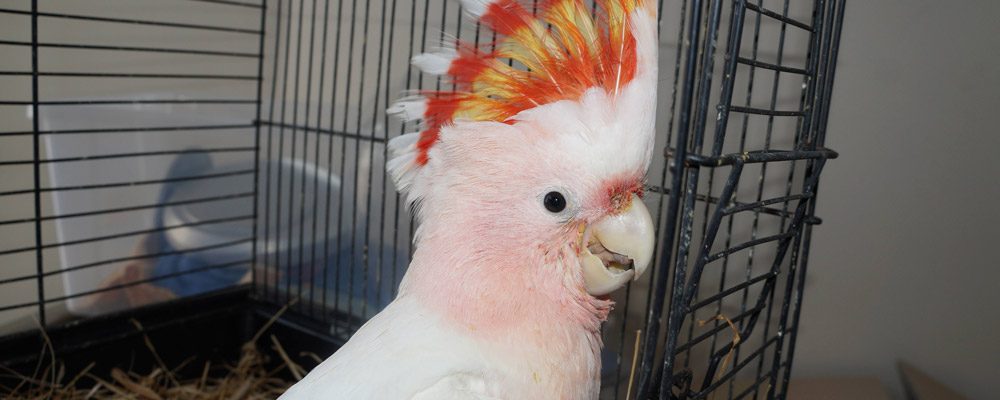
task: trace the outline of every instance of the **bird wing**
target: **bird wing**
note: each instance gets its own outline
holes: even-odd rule
[[[360,328],[351,339],[332,356],[316,367],[310,373],[281,396],[281,400],[329,399],[488,399],[477,394],[485,390],[487,381],[483,379],[481,357],[471,339],[451,328],[411,299],[400,297]]]

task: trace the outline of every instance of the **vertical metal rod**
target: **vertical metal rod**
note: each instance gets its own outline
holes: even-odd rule
[[[331,77],[332,81],[329,126],[334,131],[336,120],[336,107],[340,54],[341,32],[341,21],[343,14],[343,0],[337,0],[336,31],[334,43],[333,62],[331,69]],[[324,247],[325,257],[329,257],[330,251],[329,246],[330,242],[331,218],[331,183],[328,179],[328,187],[325,204],[326,214],[326,228],[324,236]],[[335,249],[336,255],[334,262],[335,275],[333,285],[333,291],[338,294],[341,275],[340,267],[341,243],[342,230],[338,229]],[[331,171],[330,180],[332,180],[333,172],[334,137],[331,136],[327,148],[327,165]],[[343,182],[341,178],[338,194],[337,227],[340,228],[344,191]],[[334,295],[333,304],[333,311],[339,312],[339,296]],[[344,158],[343,151],[341,157],[340,173],[343,174]],[[331,328],[334,333],[339,326],[335,320]],[[346,137],[341,140],[342,145],[346,145]],[[330,263],[325,263],[328,270]],[[326,294],[326,290],[324,290],[324,299]],[[324,300],[324,305],[328,304]]]
[[[776,343],[771,374],[770,375],[770,385],[772,392],[777,384],[777,371],[781,363],[781,354],[785,336],[785,331],[789,307],[789,303],[787,300],[782,303],[779,319],[778,333],[777,334],[779,338]],[[803,193],[814,193],[818,181],[818,177],[822,170],[826,160],[821,158],[815,161],[811,167],[807,169]],[[795,218],[796,219],[789,228],[801,231],[805,215],[807,210],[812,209],[808,206],[813,202],[804,199],[800,201],[797,207]],[[793,284],[791,275],[786,284],[784,299],[790,298]],[[782,241],[783,246],[779,251],[778,257],[782,258],[793,238],[790,238]],[[776,259],[776,264],[773,271],[778,272],[780,259]],[[769,304],[769,308],[773,306],[773,294]],[[796,235],[797,240],[801,235]]]
[[[736,76],[737,68],[742,42],[744,19],[744,15],[746,8],[745,0],[736,0],[733,4],[726,52],[727,56],[722,85],[722,92],[720,98],[720,103],[717,110],[718,114],[713,143],[712,155],[717,157],[721,154],[728,125],[730,108]]]
[[[794,282],[796,275],[795,265],[797,262],[799,241],[802,231],[798,231],[792,246],[792,253],[789,257],[788,268],[788,275],[785,279],[788,287]],[[771,366],[771,377],[767,391],[773,395],[776,389],[774,377],[781,364],[779,357],[783,339],[779,339],[775,349],[776,357]],[[776,291],[771,291],[767,306],[767,312],[764,322],[764,331],[762,336],[766,339],[771,337],[771,316],[774,306],[774,298]],[[775,64],[780,65],[784,62],[785,42],[785,34],[788,27],[788,23],[782,22],[780,35],[778,41],[778,56]],[[780,71],[774,71],[774,81],[771,92],[771,101],[769,105],[771,110],[776,109]],[[796,164],[792,161],[788,174],[788,179],[785,185],[785,196],[791,195],[795,174]],[[774,126],[774,116],[769,116],[767,120],[767,133],[765,137],[765,147],[769,149],[771,142],[771,133]],[[757,201],[760,201],[764,186],[764,174],[768,171],[766,162],[761,168]],[[757,361],[757,382],[761,379],[765,358],[763,354]],[[786,0],[781,16],[788,17],[788,0]],[[782,216],[779,227],[784,230],[787,217]],[[782,211],[787,211],[790,205],[790,201],[785,201],[782,206]],[[799,111],[806,111],[805,104],[799,102]],[[754,388],[754,396],[759,395],[760,385]],[[755,215],[754,224],[754,233],[756,233],[756,225],[757,219]],[[783,321],[779,334],[784,335]],[[780,273],[780,266],[776,266],[775,273]],[[783,303],[788,301],[787,295],[782,299]],[[798,150],[798,142],[794,146]],[[791,225],[786,229],[791,229]],[[759,5],[763,8],[763,4]]]
[[[267,252],[271,251],[269,244],[270,234],[271,177],[273,141],[273,125],[269,124],[267,131],[267,149],[265,173],[264,230],[265,255],[263,265],[263,272],[264,288],[262,296],[268,298],[270,281],[269,274],[274,276],[274,283],[273,300],[277,300],[277,262],[273,273],[269,273],[272,269],[268,262]],[[268,121],[274,121],[275,103],[277,89],[279,58],[279,45],[281,41],[282,13],[282,0],[278,0],[276,11],[276,23],[273,60],[271,75],[271,84]]]
[[[832,15],[827,11],[831,4],[823,0],[817,0],[814,5],[813,20],[807,69],[810,71],[804,96],[800,99],[800,109],[804,116],[798,126],[794,141],[794,149],[815,149],[814,132],[820,118],[817,113],[823,108],[822,102],[823,84],[825,80],[827,64],[819,62],[827,60],[828,37],[826,33],[830,23],[829,19]],[[796,278],[798,257],[802,235],[800,231],[793,246],[789,264],[790,271],[786,280],[786,289],[779,317],[779,328],[780,338],[776,344],[769,377],[768,395],[773,397],[777,392],[780,396],[784,388],[776,387],[778,370],[782,364],[781,358],[788,308],[792,289]],[[803,192],[806,193],[809,188],[808,184],[815,164],[810,161],[806,163]],[[795,174],[795,165],[793,164],[786,183],[786,194],[790,193]],[[774,295],[772,291],[767,307],[766,321],[770,321],[774,302]],[[763,368],[764,356],[758,362],[758,377]],[[769,323],[765,328],[765,337],[769,334]],[[782,209],[787,210],[787,202]],[[800,279],[804,279],[804,275],[799,274]],[[781,223],[784,225],[784,216]]]
[[[422,53],[426,51],[429,16],[430,0],[424,0],[424,8],[421,33],[421,45],[420,52]],[[410,214],[408,237],[408,243],[410,243],[409,254],[411,260],[416,250],[413,240],[415,233],[417,222],[415,214]],[[424,78],[423,74],[418,71],[417,74],[417,88],[424,89],[423,77]]]
[[[302,279],[304,269],[308,268],[309,289],[307,315],[313,315],[315,308],[315,259],[311,258],[306,262],[305,257],[305,229],[306,223],[305,219],[307,184],[307,175],[304,167],[301,173],[299,216],[299,263],[298,267],[300,279],[298,285],[300,296],[307,285]],[[308,58],[306,65],[307,71],[305,101],[305,113],[303,119],[303,124],[306,128],[303,132],[302,166],[306,166],[308,162],[308,145],[310,136],[315,136],[315,148],[314,165],[318,156],[319,126],[316,127],[317,132],[308,132],[312,99],[312,93],[313,63],[315,47],[315,33],[317,12],[316,10],[317,0],[312,0]],[[310,250],[314,257],[315,244],[313,239]],[[297,58],[301,62],[303,55],[299,54]],[[315,215],[312,221],[315,229]],[[316,208],[314,203],[313,210]]]
[[[281,271],[281,244],[283,233],[281,221],[282,211],[282,192],[284,149],[285,118],[287,106],[288,86],[288,76],[290,52],[290,44],[292,16],[292,6],[293,0],[288,0],[287,12],[288,18],[285,40],[285,52],[283,74],[281,89],[282,93],[279,132],[277,156],[278,157],[276,198],[275,266],[276,271]],[[285,278],[286,282],[284,301],[286,303],[290,302],[290,267],[286,266]],[[280,275],[276,274],[276,289],[280,289]],[[287,248],[292,245],[289,239]]]
[[[677,35],[678,41],[675,57],[673,80],[670,104],[670,117],[666,126],[667,135],[664,144],[664,154],[669,149],[674,133],[674,121],[678,104],[677,99],[681,70],[684,46],[682,45],[687,21],[685,17],[689,1],[683,0],[681,6]],[[667,225],[664,198],[672,197],[674,193],[663,190],[657,201],[657,209],[656,222],[658,226],[658,239],[656,245],[655,254],[662,256],[665,254],[662,248],[672,246],[674,241],[667,240],[667,234],[672,231],[673,225]],[[662,322],[661,316],[664,297],[653,297],[654,290],[647,290],[645,310],[648,318],[645,326],[647,338],[653,322],[653,309],[658,306],[660,311],[656,311],[655,324],[657,332]],[[659,281],[658,276],[664,273],[663,280],[669,280],[669,269],[661,268],[652,268],[650,272],[650,282],[654,284]],[[667,177],[670,167],[666,161],[660,175],[659,185],[661,189],[666,187]],[[670,265],[670,260],[656,259],[655,266],[666,266]],[[643,380],[645,370],[640,367],[639,380]],[[662,0],[659,5],[660,11],[659,15],[662,19]],[[646,361],[646,353],[643,353],[643,361]],[[645,351],[645,340],[641,345]],[[655,354],[651,354],[649,358],[654,359]],[[596,8],[596,3],[591,6]]]
[[[807,54],[807,68],[808,73],[804,78],[804,89],[800,98],[799,111],[803,113],[803,117],[797,122],[796,133],[793,139],[793,148],[798,149],[815,147],[810,145],[809,133],[814,122],[814,111],[817,106],[815,99],[817,76],[823,75],[820,71],[822,67],[818,62],[822,57],[821,45],[825,11],[825,0],[816,0],[813,5],[813,19],[812,24],[813,30],[810,36],[810,43]],[[775,387],[775,375],[781,363],[780,354],[783,338],[776,343],[775,356],[769,376],[768,396],[775,397],[775,390],[780,394],[783,389]],[[786,279],[786,291],[791,288],[796,277],[796,265],[801,233],[799,233],[793,246],[789,264],[789,273]],[[792,163],[786,182],[786,196],[791,193],[792,187],[795,180],[796,165]],[[767,315],[765,321],[770,321],[775,293],[771,292],[769,301],[767,305]],[[762,357],[758,360],[757,375],[759,380],[762,376],[764,358],[762,352]],[[811,163],[807,163],[805,180],[809,178],[809,173],[812,169]],[[770,325],[766,324],[764,330],[764,337],[769,336]],[[780,226],[784,228],[787,218],[782,216]],[[789,203],[784,202],[782,210],[787,212]],[[759,388],[755,388],[754,395],[758,394]],[[782,23],[783,33],[786,24]],[[787,300],[787,296],[783,301],[787,304]],[[782,63],[779,57],[778,65]],[[786,229],[793,229],[791,225]]]
[[[346,76],[345,103],[344,119],[342,123],[342,130],[346,132],[348,123],[349,111],[345,105],[350,104],[353,63],[354,53],[353,54],[356,22],[357,0],[352,0],[348,44],[348,50]],[[354,259],[354,246],[353,229],[349,232],[352,236],[349,239],[350,243],[348,257],[348,272],[347,276],[348,292],[349,296],[353,294],[354,267],[353,263]],[[344,198],[346,190],[342,189],[340,193],[340,200],[338,212],[338,220],[340,224],[341,231],[338,237],[338,252],[342,252],[343,248],[340,245],[340,241],[344,234],[342,218],[344,206]],[[346,182],[346,167],[347,137],[344,137],[341,152],[341,172],[344,177],[342,183]],[[353,315],[353,307],[352,303],[349,299],[347,302],[347,315]],[[355,178],[354,190],[352,193],[352,198],[356,199],[357,182]],[[355,151],[355,161],[357,160],[357,151]],[[360,97],[357,103],[361,104]],[[355,170],[358,163],[355,162]],[[335,296],[338,299],[343,296]],[[352,206],[352,213],[355,211]],[[338,256],[338,260],[342,257]]]
[[[35,242],[36,273],[39,320],[40,325],[44,328],[47,324],[45,308],[43,248],[42,243],[41,197],[40,156],[39,70],[38,51],[38,0],[31,0],[31,54],[32,74],[32,120],[33,170],[33,187]]]
[[[295,213],[295,198],[296,170],[290,166],[289,170],[288,211],[288,243],[287,266],[288,272],[287,276],[288,296],[292,296],[292,270],[296,271],[295,297],[297,302],[296,307],[301,311],[304,307],[302,300],[303,279],[302,241],[302,226],[301,215],[299,224],[300,232],[299,242],[295,242],[295,232],[293,228],[293,224]],[[294,163],[296,159],[297,139],[299,130],[298,125],[300,94],[300,83],[302,60],[302,36],[304,21],[304,12],[305,0],[299,0],[299,13],[296,42],[296,49],[292,112],[292,132],[290,141],[291,151],[288,159]],[[297,265],[293,260],[293,249],[297,245],[299,259]],[[303,141],[308,137],[308,130],[302,130]],[[300,186],[299,190],[300,198],[304,195]],[[305,153],[304,144],[303,142],[303,153]],[[304,207],[300,204],[300,211]],[[287,123],[283,118],[282,123]]]
[[[729,118],[729,109],[732,102],[733,90],[736,81],[737,65],[736,60],[739,56],[742,45],[745,5],[745,0],[737,0],[732,3],[728,28],[728,35],[726,45],[726,62],[722,86],[722,91],[717,112],[715,136],[713,140],[713,156],[719,156],[726,137]],[[729,256],[727,255],[723,260],[720,270],[717,292],[724,290],[727,277]],[[711,170],[707,184],[707,196],[711,199],[714,188],[714,183],[718,170]],[[729,215],[725,241],[725,249],[730,246],[732,235],[733,217]],[[702,231],[706,233],[707,224],[711,207],[706,202]],[[714,353],[717,349],[719,334],[714,334],[711,341],[709,353]],[[716,309],[713,315],[722,315],[724,298],[720,298],[716,303]],[[716,318],[711,318],[714,330],[723,322]],[[691,314],[691,319],[696,319],[697,310]],[[743,145],[741,140],[741,152]],[[729,386],[730,392],[733,386]]]
[[[393,226],[393,244],[399,244],[399,224],[401,219],[409,214],[406,210],[409,204],[404,204],[399,193],[395,192],[395,218]],[[407,60],[412,60],[414,51],[414,38],[415,36],[417,0],[411,0],[409,41],[408,46],[409,53]],[[392,280],[392,294],[394,298],[398,291],[399,276],[400,270],[397,258],[399,253],[399,249],[394,249],[392,260],[393,269]],[[407,70],[405,87],[409,90],[412,89],[412,78],[414,69],[411,63],[407,63]],[[406,129],[408,124],[404,122],[400,128],[400,134],[406,134]],[[408,247],[412,249],[412,241],[407,240]]]
[[[694,120],[693,139],[693,150],[696,154],[700,154],[703,147],[712,86],[719,25],[721,17],[721,0],[714,0],[706,5],[709,10],[708,19],[706,23],[706,32],[701,53],[700,72],[698,76],[696,115]],[[687,187],[685,195],[688,199],[684,204],[684,217],[682,235],[690,237],[694,220],[694,211],[698,205],[695,199],[699,185],[700,168],[692,168],[687,170]],[[678,260],[677,265],[687,265],[688,251],[691,240],[682,243],[677,254]],[[696,314],[691,312],[688,327],[687,338],[693,338]],[[689,366],[691,347],[685,352],[684,367]],[[671,304],[671,308],[677,308],[678,304]],[[700,275],[700,271],[693,270],[696,274]],[[696,284],[695,293],[699,290]],[[710,207],[706,203],[706,210]]]
[[[795,300],[795,310],[793,314],[791,324],[793,331],[789,339],[789,345],[787,357],[787,363],[782,379],[782,390],[779,394],[779,398],[784,398],[787,390],[792,368],[801,312],[805,278],[807,271],[811,237],[811,225],[806,225],[803,229],[802,252],[798,284]],[[842,0],[835,0],[836,6],[836,16],[835,21],[831,27],[832,31],[833,41],[827,60],[830,66],[829,71],[829,81],[826,88],[826,101],[819,112],[823,115],[819,128],[822,133],[818,135],[816,146],[820,147],[824,146],[826,123],[830,105],[829,100],[831,96],[834,71],[836,66],[845,11],[846,1]],[[814,216],[818,192],[818,180],[813,190],[814,197],[809,203],[808,216]]]
[[[684,294],[680,303],[672,304],[672,309],[681,309],[683,313],[690,312],[693,318],[696,310],[689,310],[689,306],[698,291],[702,273],[707,264],[724,215],[723,211],[731,202],[735,194],[744,166],[743,162],[737,162],[732,167],[711,220],[704,229],[705,235],[702,241],[698,259],[691,269],[691,276],[683,290]],[[709,370],[703,378],[702,387],[706,387],[711,384],[716,372],[710,366]],[[694,326],[694,321],[690,324]]]
[[[264,54],[264,46],[266,33],[267,0],[262,0],[260,11],[260,26],[258,58],[257,86],[255,119],[254,158],[253,190],[252,211],[253,218],[252,223],[251,264],[250,262],[251,274],[251,286],[253,295],[257,295],[258,289],[257,263],[258,235],[258,216],[259,192],[260,152],[261,126],[262,97]]]
[[[366,86],[365,77],[367,70],[364,65],[367,60],[369,20],[371,1],[365,1],[365,6],[363,19],[360,61],[361,65],[359,69],[358,101],[356,125],[356,131],[360,136],[363,110],[363,100]],[[361,179],[361,139],[355,139],[354,155],[355,153],[354,174],[355,192],[352,198],[352,235],[357,235],[359,190]],[[361,292],[366,295],[368,282],[369,264],[367,250],[363,244],[361,249],[362,273]],[[355,253],[358,242],[356,237],[352,237],[351,246],[351,254]],[[361,316],[365,316],[367,312],[367,301],[361,301]],[[349,292],[352,297],[355,293],[354,286],[354,280],[348,283],[352,286]],[[371,156],[369,152],[369,159],[368,168],[371,168]],[[371,189],[369,184],[365,191],[369,194]],[[353,313],[348,313],[353,317]]]
[[[372,218],[371,214],[374,170],[375,150],[375,140],[369,140],[369,146],[368,151],[369,161],[365,207],[364,243],[362,249],[364,262],[366,269],[364,291],[364,304],[368,305],[368,291],[369,287],[368,280],[369,276],[374,269],[374,280],[376,284],[380,281],[379,268],[371,268],[371,230]],[[378,54],[377,59],[375,81],[374,98],[372,111],[370,139],[376,139],[376,127],[380,112],[379,103],[381,96],[381,86],[385,23],[386,1],[382,0],[381,9],[381,21],[379,33],[379,45],[376,50]],[[363,306],[362,317],[366,314],[367,306]],[[377,288],[375,292],[377,297]]]
[[[667,210],[666,235],[660,250],[661,269],[666,268],[656,281],[654,299],[665,299],[674,243],[678,221],[678,214],[680,203],[680,194],[684,175],[694,90],[693,79],[687,79],[694,75],[697,62],[697,45],[700,35],[700,29],[697,22],[701,17],[701,0],[692,0],[691,13],[688,37],[690,38],[685,69],[685,79],[682,90],[681,109],[677,139],[676,152],[674,156],[670,198]],[[643,342],[642,356],[636,395],[636,399],[645,399],[649,397],[652,381],[654,356],[657,348],[657,340],[664,301],[657,301],[649,311],[646,324],[648,331]],[[666,351],[663,366],[664,371],[670,371],[673,364],[672,358]],[[668,396],[670,381],[661,381],[660,397]],[[676,314],[671,310],[668,316],[667,333],[676,323]],[[668,335],[666,345],[671,348],[676,347],[676,335]],[[677,279],[683,282],[683,270],[678,270],[674,274],[675,288]],[[680,291],[673,290],[671,303],[679,299]]]
[[[721,17],[721,0],[714,0],[711,4],[709,18],[704,46],[702,53],[700,81],[698,85],[698,103],[694,129],[692,133],[694,137],[694,149],[695,153],[701,153],[703,147],[710,97],[715,61],[715,55],[718,38],[719,21]]]
[[[446,18],[449,1],[442,1],[441,6],[440,26],[439,28],[440,36],[438,40],[438,45],[444,45],[445,41],[446,27]],[[436,83],[435,90],[437,91],[441,91],[441,87],[442,77],[438,75],[435,79]]]
[[[810,40],[809,49],[807,53],[807,60],[806,69],[809,73],[805,76],[804,89],[800,103],[805,107],[811,107],[817,87],[817,81],[820,76],[820,67],[818,60],[823,57],[821,52],[822,30],[822,12],[825,2],[824,0],[815,0],[814,2],[812,26],[813,30],[810,34]],[[795,137],[797,150],[801,142],[802,144],[807,142],[808,133],[812,126],[813,115],[812,108],[803,110],[803,116],[798,124]]]
[[[749,282],[752,276],[752,269],[754,258],[754,248],[749,248],[745,268],[745,283],[748,287],[743,290],[740,306],[739,315],[745,314],[749,291]],[[756,61],[758,55],[760,40],[759,41],[762,14],[757,13],[755,19],[753,41],[751,48],[751,59]],[[749,123],[749,115],[745,113],[742,117],[742,124],[738,152],[745,152]],[[745,105],[749,108],[753,89],[756,67],[749,66],[745,99]],[[723,260],[719,291],[721,291],[727,276],[730,265],[730,255],[726,254]],[[729,248],[732,241],[735,216],[730,216],[728,221],[726,230],[727,234],[724,247]],[[739,35],[742,36],[745,23],[746,0],[734,4],[734,8],[739,7],[743,19],[740,23]],[[754,211],[754,218],[751,228],[751,240],[756,239],[760,213],[759,211]],[[739,365],[741,347],[736,347],[733,353],[732,365]],[[763,171],[759,177],[760,186],[756,198],[757,202],[761,200],[763,184]],[[728,386],[729,396],[732,397],[734,389],[734,383],[731,379]],[[722,310],[723,299],[720,298],[717,309],[720,314]],[[745,319],[741,319],[738,325],[741,330],[745,325]],[[739,51],[727,55],[731,57],[739,57]],[[728,116],[724,119],[728,123]],[[738,69],[732,73],[738,73]]]
[[[779,38],[776,65],[782,65],[784,58],[784,47],[788,23],[782,21]],[[769,106],[772,111],[776,108],[781,72],[775,69]],[[755,201],[761,201],[763,194],[768,163],[763,163],[761,167],[758,183],[757,195]],[[775,116],[771,115],[767,119],[764,150],[770,149]],[[792,179],[795,173],[795,162],[790,162],[789,178],[787,182],[785,196],[791,195],[792,185]],[[759,211],[755,210],[751,236],[751,240],[756,239],[758,234],[760,215]],[[765,340],[770,336],[771,303],[769,303],[763,334]],[[765,357],[758,357],[755,375],[759,381],[763,367]],[[789,0],[785,0],[782,14],[783,18],[788,16]],[[745,279],[749,282],[752,272],[752,266],[748,263]],[[779,229],[783,229],[787,218],[782,216],[779,225]],[[755,397],[759,395],[760,385],[756,385],[753,392]],[[756,248],[750,248],[749,253],[751,263]],[[744,300],[749,296],[749,286],[743,292]],[[761,14],[757,12],[757,29],[759,29]],[[787,211],[790,202],[786,201],[783,205],[783,211]],[[788,265],[793,265],[796,252],[793,248],[792,262]],[[763,0],[758,0],[758,7],[763,9]],[[756,47],[753,60],[757,62]],[[749,95],[746,106],[750,107]],[[799,107],[801,112],[804,105],[800,103]],[[738,358],[740,348],[737,348],[736,353]],[[770,294],[773,300],[774,291]],[[751,66],[751,72],[756,68]],[[790,274],[790,278],[795,276]]]
[[[381,91],[379,85],[380,80],[376,77],[376,86],[372,125],[372,139],[376,137],[376,126],[380,116],[383,121],[383,138],[388,140],[388,117],[384,111],[388,107],[391,58],[386,62],[385,85],[385,95],[383,100],[386,104],[379,108],[379,97]],[[383,156],[382,160],[383,166],[379,168],[382,172],[381,201],[379,217],[379,234],[376,242],[380,244],[384,242],[383,234],[385,222],[385,199],[388,195],[386,190],[384,162],[386,162],[385,155],[387,155],[387,143],[383,143]],[[384,245],[378,245],[377,254],[377,263],[375,267],[375,307],[381,308],[382,279],[384,251]],[[380,37],[377,70],[381,72],[386,51],[386,17],[388,5],[386,0],[382,0],[382,4]],[[368,210],[371,210],[371,198],[374,164],[369,170],[369,191]],[[375,139],[370,142],[371,157],[374,161],[375,149]],[[388,24],[391,28],[394,24],[395,0],[393,0],[392,17]],[[370,235],[366,233],[366,248],[370,247]],[[388,44],[390,56],[392,44],[390,35]],[[369,211],[368,224],[370,230],[372,218]]]
[[[708,263],[711,255],[711,251],[724,215],[724,209],[730,204],[735,194],[736,188],[741,177],[744,165],[743,161],[738,161],[732,166],[723,191],[720,195],[717,206],[711,220],[707,225],[705,232],[706,232],[701,244],[701,248],[698,259],[691,270],[691,275],[687,284],[680,304],[673,305],[673,307],[686,310],[693,299],[694,299],[700,285],[700,279],[703,272],[704,268]]]
[[[396,23],[397,0],[392,0],[388,40],[389,46],[387,50],[386,71],[385,103],[387,109],[391,95],[391,80],[388,78],[392,76],[392,60],[394,37],[394,30]],[[392,189],[385,165],[381,168],[382,174],[382,195],[380,201],[380,215],[382,215],[379,234],[379,241],[385,241],[386,213],[386,198],[389,197]],[[384,136],[385,142],[383,145],[383,163],[387,162],[389,158],[388,147],[390,119],[387,113],[383,112]],[[390,257],[392,261],[389,265],[392,270],[391,276],[395,277],[395,261],[396,249],[395,240],[393,240],[392,254]],[[389,281],[388,301],[395,297],[391,294],[394,291],[395,279]],[[379,266],[380,270],[384,269],[383,261],[385,254],[383,249]],[[394,222],[398,222],[398,218],[394,218]],[[415,22],[411,20],[411,26]],[[397,196],[394,192],[391,196]],[[398,206],[396,210],[398,215]]]
[[[837,61],[839,54],[840,42],[846,3],[844,0],[834,0],[839,7],[836,7],[836,16],[831,28],[832,44],[830,45],[826,60],[828,64],[827,75],[823,90],[824,94],[824,100],[819,111],[821,119],[817,128],[817,133],[816,146],[820,147],[824,146],[830,106],[830,102],[832,97]]]
[[[311,261],[310,266],[314,272],[317,265],[322,268],[321,279],[322,279],[320,301],[320,320],[324,320],[327,313],[326,301],[327,291],[327,283],[329,266],[328,253],[323,254],[321,264],[316,254],[319,237],[318,231],[319,189],[319,174],[316,173],[313,180],[313,208]],[[326,70],[326,61],[328,38],[329,16],[329,0],[325,0],[324,5],[322,38],[319,71],[319,89],[317,109],[315,122],[317,129],[322,129],[322,121],[324,101],[324,93]],[[318,171],[320,167],[320,147],[319,133],[317,132],[314,157],[314,170]],[[311,303],[315,303],[314,294],[316,290],[315,272],[311,280]],[[325,252],[329,252],[328,245],[325,241],[323,247]],[[333,136],[328,136],[329,143],[333,142]],[[327,163],[328,174],[334,173],[329,170],[329,163]],[[329,182],[327,182],[327,190],[329,191]],[[316,13],[314,4],[314,13]]]

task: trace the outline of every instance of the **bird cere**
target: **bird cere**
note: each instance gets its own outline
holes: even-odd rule
[[[421,130],[391,139],[387,169],[416,215],[415,253],[394,301],[361,328],[344,346],[283,395],[282,399],[597,399],[600,388],[600,327],[613,305],[606,295],[639,277],[652,261],[655,228],[641,199],[644,176],[652,157],[657,78],[656,4],[648,0],[598,0],[594,10],[581,0],[542,0],[534,13],[514,0],[462,0],[462,6],[472,17],[495,33],[496,40],[484,47],[458,43],[414,57],[412,63],[425,73],[441,75],[456,86],[453,92],[428,91],[400,100],[387,111],[407,121],[421,121]]]

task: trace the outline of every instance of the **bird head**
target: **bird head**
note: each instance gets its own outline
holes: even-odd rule
[[[497,34],[497,40],[487,48],[463,44],[414,57],[413,63],[425,72],[442,75],[456,86],[454,91],[425,93],[396,102],[388,111],[407,120],[422,120],[422,131],[397,137],[389,143],[393,156],[387,165],[399,189],[415,207],[420,225],[416,240],[418,253],[425,244],[443,253],[441,263],[464,262],[484,271],[476,279],[497,279],[531,287],[534,275],[558,282],[564,290],[602,297],[641,275],[651,263],[655,238],[653,222],[642,200],[644,177],[652,156],[657,76],[655,3],[647,0],[599,0],[595,11],[581,0],[547,0],[535,16],[513,0],[463,0],[464,9]]]

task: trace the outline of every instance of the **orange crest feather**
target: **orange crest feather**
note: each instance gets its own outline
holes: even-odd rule
[[[580,0],[542,0],[536,17],[515,0],[463,0],[463,4],[476,15],[474,8],[480,7],[479,21],[496,33],[497,40],[488,47],[457,43],[457,51],[444,72],[455,86],[455,91],[429,91],[420,93],[426,98],[422,115],[424,127],[417,142],[416,165],[424,165],[428,160],[428,152],[437,140],[441,127],[458,120],[510,122],[512,117],[525,110],[561,100],[576,100],[592,88],[599,88],[614,96],[636,76],[638,56],[630,20],[634,10],[653,6],[646,0],[597,0],[598,9],[593,10]]]

